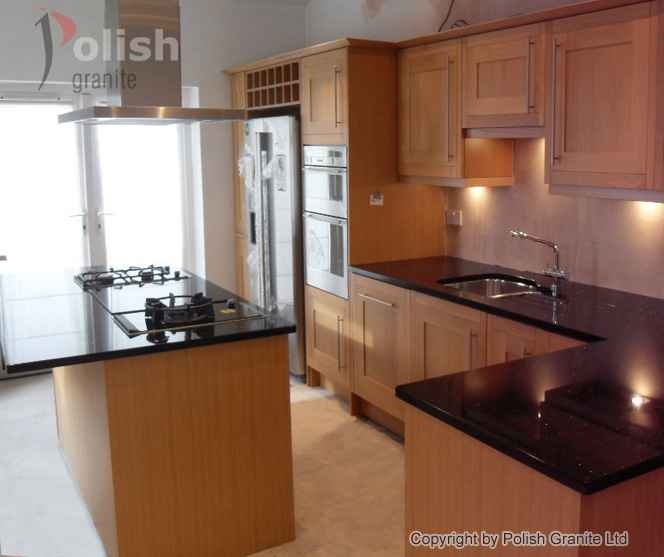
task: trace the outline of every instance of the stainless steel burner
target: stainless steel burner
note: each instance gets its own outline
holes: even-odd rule
[[[85,290],[99,290],[107,288],[121,288],[125,286],[134,285],[141,287],[147,284],[164,284],[168,282],[184,280],[190,278],[179,271],[171,272],[170,266],[156,266],[152,265],[148,267],[132,267],[117,270],[113,268],[107,270],[93,271],[88,271],[80,274],[75,277],[76,282]]]

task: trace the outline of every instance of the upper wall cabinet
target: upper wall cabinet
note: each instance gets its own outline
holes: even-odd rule
[[[460,121],[460,71],[459,67],[460,45],[456,40],[434,45],[403,50],[400,55],[400,174],[406,176],[448,177],[457,178],[463,177],[459,153],[462,140]]]
[[[661,115],[657,118],[657,99],[662,97],[661,79],[659,95],[656,90],[657,76],[657,41],[662,41],[657,30],[657,18],[651,16],[658,3],[643,3],[554,22],[552,63],[553,67],[553,104],[549,127],[548,156],[551,184],[644,189],[664,186],[655,182],[656,160],[664,158],[661,143]],[[660,141],[659,151],[656,146],[658,125]]]
[[[401,51],[399,61],[400,84],[399,105],[400,143],[399,172],[404,181],[454,187],[475,186],[508,186],[513,184],[513,144],[510,140],[464,139],[461,127],[461,44],[457,41],[447,41],[434,45],[411,48]]]
[[[524,27],[467,37],[463,41],[464,72],[463,77],[463,128],[543,127],[545,122],[545,25],[533,25]]]
[[[347,119],[348,107],[347,103],[348,77],[348,50],[344,48],[304,58],[301,63],[302,83],[302,97],[301,106],[303,143],[308,144],[346,144],[348,124]]]

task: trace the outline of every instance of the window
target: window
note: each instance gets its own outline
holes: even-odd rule
[[[80,267],[87,262],[81,216],[83,196],[79,170],[79,148],[76,128],[72,126],[60,126],[57,122],[58,114],[74,109],[71,105],[55,103],[20,103],[0,102],[0,151],[2,155],[0,167],[0,254],[8,256],[8,261],[1,264],[4,270],[37,270]]]
[[[138,126],[110,125],[96,127],[98,159],[102,200],[101,221],[105,233],[106,257],[108,264],[112,266],[162,264],[179,268],[183,265],[184,237],[183,185],[184,181],[180,126]]]
[[[195,163],[200,155],[196,148],[200,135],[197,127],[172,126],[102,125],[94,127],[58,124],[57,115],[77,109],[76,103],[55,101],[56,93],[49,98],[12,93],[21,101],[0,101],[0,253],[9,260],[0,263],[0,271],[59,269],[75,270],[85,266],[168,265],[203,272],[199,257],[202,252],[202,227],[194,215],[200,215],[200,170]],[[185,247],[189,258],[185,261]]]

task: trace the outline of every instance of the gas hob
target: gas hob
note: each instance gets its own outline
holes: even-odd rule
[[[118,327],[130,338],[146,335],[149,341],[158,344],[168,342],[168,332],[195,331],[197,335],[203,337],[214,334],[214,327],[226,323],[266,317],[265,313],[258,307],[243,300],[235,298],[228,292],[208,282],[180,271],[172,271],[169,266],[153,266],[146,267],[130,267],[126,269],[94,269],[83,272],[75,277],[75,281],[109,313]]]

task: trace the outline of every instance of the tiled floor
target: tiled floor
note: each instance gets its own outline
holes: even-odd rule
[[[290,384],[291,386],[291,403],[294,404],[327,397],[330,397],[330,392],[322,388],[311,388],[305,385],[302,379],[296,378],[291,376]]]
[[[105,554],[90,518],[66,469],[58,448],[51,375],[0,382],[0,554],[40,557],[103,557]]]
[[[345,408],[324,389],[312,389],[292,378],[293,433],[298,540],[264,554],[282,557],[336,557],[342,554],[348,557],[396,557],[402,554],[401,535],[403,516],[403,446],[388,435],[371,425],[351,417]],[[0,554],[34,557],[104,557],[105,553],[87,512],[65,467],[58,448],[51,375],[0,382]]]

